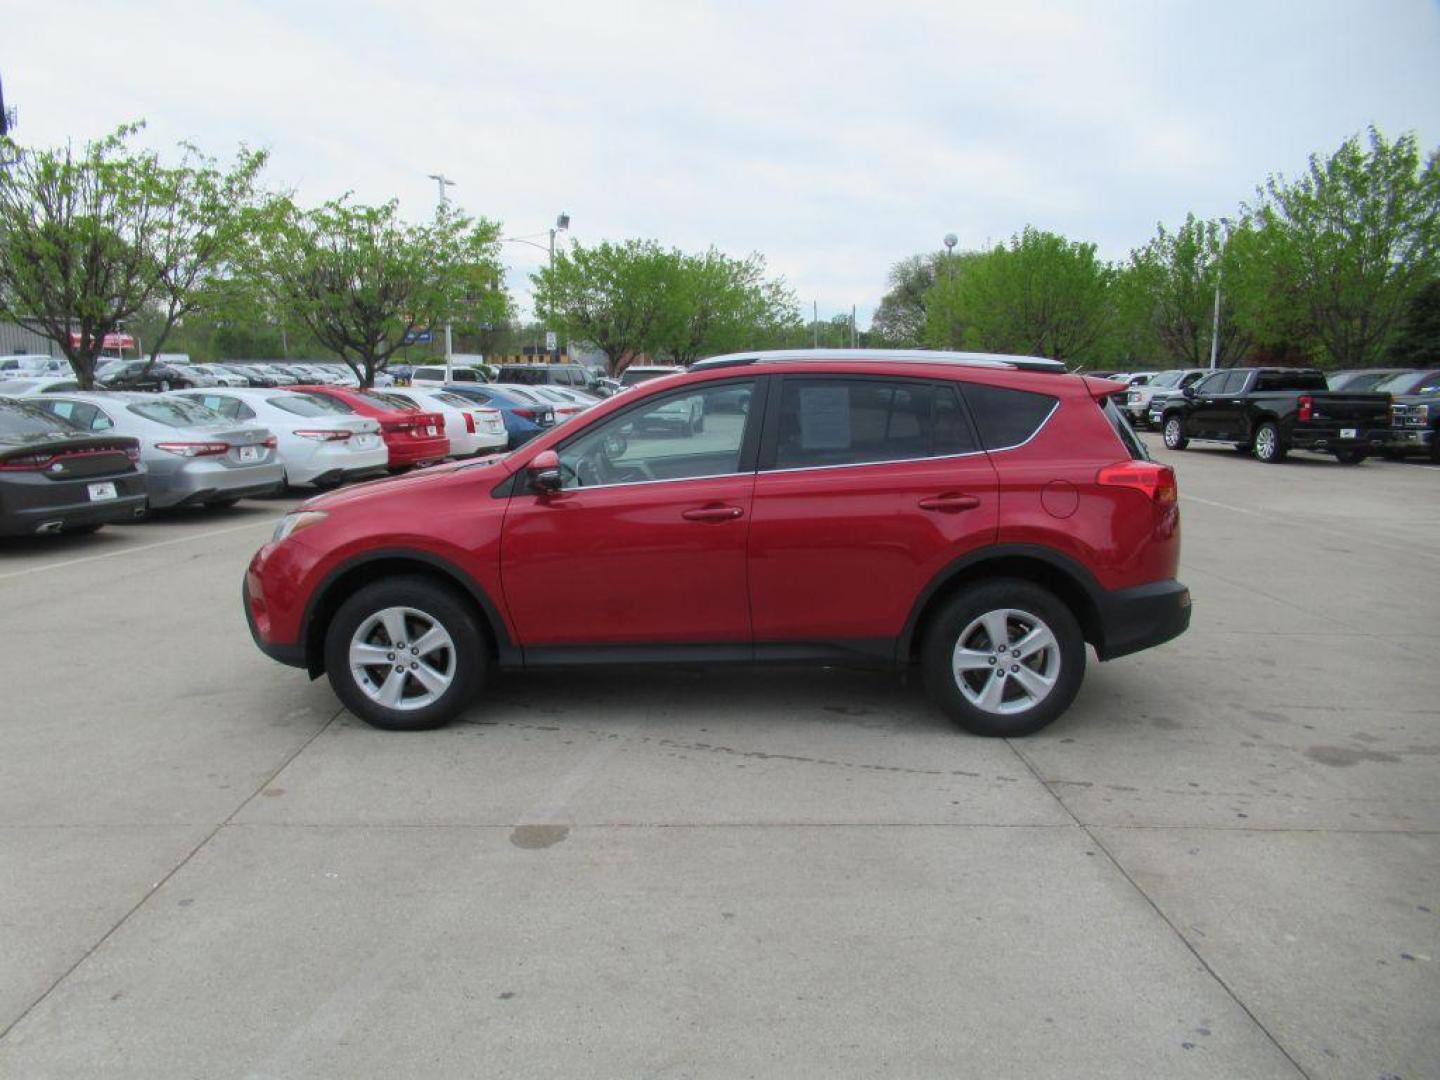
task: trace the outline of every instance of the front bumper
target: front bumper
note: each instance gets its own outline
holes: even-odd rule
[[[1096,598],[1100,623],[1100,641],[1095,643],[1097,654],[1102,661],[1123,656],[1170,641],[1184,632],[1189,626],[1192,608],[1189,589],[1177,580],[1166,580],[1128,589],[1106,592]]]
[[[288,666],[306,668],[307,664],[303,643],[286,644],[269,642],[263,635],[261,624],[269,624],[262,592],[257,585],[252,593],[253,570],[247,570],[242,581],[242,604],[251,636],[256,646],[271,659]]]
[[[1392,449],[1428,450],[1434,445],[1436,432],[1433,428],[1406,427],[1399,427],[1392,429],[1386,447]]]

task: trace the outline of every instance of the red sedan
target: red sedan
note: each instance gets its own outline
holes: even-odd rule
[[[322,385],[301,385],[289,389],[345,406],[353,413],[377,420],[388,452],[388,467],[393,471],[438,463],[449,455],[449,441],[445,433],[443,417],[438,413],[422,411],[418,406],[404,398],[371,389],[360,389]]]

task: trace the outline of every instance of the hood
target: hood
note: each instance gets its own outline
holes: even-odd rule
[[[365,482],[322,494],[305,501],[297,510],[318,510],[333,511],[355,503],[396,496],[428,486],[450,482],[459,474],[463,474],[466,481],[481,487],[497,484],[511,474],[502,455],[457,462],[450,462],[411,472],[404,475]]]

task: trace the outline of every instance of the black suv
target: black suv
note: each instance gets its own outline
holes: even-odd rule
[[[560,363],[556,364],[512,364],[502,365],[495,382],[505,384],[532,385],[553,385],[578,390],[599,398],[609,397],[612,391],[601,383],[598,376],[592,369],[580,364]]]

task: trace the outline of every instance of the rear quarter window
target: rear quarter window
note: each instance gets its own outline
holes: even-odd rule
[[[1044,394],[976,384],[961,384],[964,396],[974,417],[984,447],[988,450],[1000,450],[1021,445],[1034,436],[1057,405],[1057,399]]]

